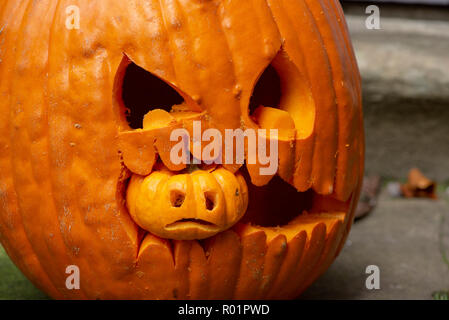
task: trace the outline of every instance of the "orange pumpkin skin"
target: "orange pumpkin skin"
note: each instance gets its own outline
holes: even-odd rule
[[[337,0],[289,0],[219,1],[179,0],[175,1],[131,0],[24,1],[3,0],[0,7],[0,241],[13,261],[34,284],[56,299],[272,299],[295,298],[329,267],[343,245],[351,225],[360,190],[364,150],[360,79],[342,11]],[[125,119],[117,116],[121,107],[115,100],[120,69],[127,58],[180,90],[189,105],[196,107],[205,125],[222,130],[229,128],[257,128],[258,124],[249,116],[248,107],[253,88],[263,70],[271,63],[297,91],[286,102],[301,98],[302,109],[293,117],[297,125],[295,137],[279,138],[279,176],[299,191],[313,190],[317,195],[310,213],[301,214],[284,227],[261,227],[244,221],[204,241],[166,240],[141,231],[128,213],[123,197],[123,164],[117,151],[124,151],[123,158],[147,175],[152,171],[133,159],[132,142],[142,138],[130,132]],[[81,290],[66,289],[66,268],[69,264],[79,266],[81,274]],[[68,30],[66,7],[77,5],[81,13],[80,29]],[[247,167],[253,185],[265,186],[272,177],[258,176],[257,164]],[[259,125],[271,126],[270,117],[260,119]],[[165,148],[155,146],[162,159]]]

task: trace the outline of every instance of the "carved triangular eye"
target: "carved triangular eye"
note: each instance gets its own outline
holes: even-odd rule
[[[274,67],[270,64],[264,71],[258,80],[253,92],[250,102],[249,109],[249,114],[252,115],[256,109],[260,106],[270,107],[274,108],[278,108],[280,104],[281,98],[281,79],[278,73]]]
[[[292,134],[291,130],[296,130],[295,135],[297,139],[304,139],[312,134],[315,122],[315,104],[310,86],[308,80],[284,50],[281,50],[260,76],[254,88],[249,107],[249,114],[252,120],[262,128],[279,129],[279,134],[285,134],[288,138]]]
[[[169,112],[174,105],[182,104],[184,100],[180,94],[168,84],[151,73],[131,62],[126,68],[122,86],[122,100],[127,110],[126,118],[130,127],[134,129],[142,128],[144,116],[150,111],[156,109],[162,109]]]

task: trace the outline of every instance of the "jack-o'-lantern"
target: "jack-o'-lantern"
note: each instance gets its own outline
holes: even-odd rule
[[[350,228],[359,194],[363,165],[363,131],[359,74],[341,8],[337,0],[162,0],[116,0],[24,1],[4,0],[0,5],[0,239],[11,259],[33,283],[54,298],[83,299],[227,299],[295,298],[327,269],[342,247]],[[247,161],[252,152],[246,141],[243,145],[245,162],[208,162],[201,152],[207,144],[189,137],[189,159],[196,159],[196,164],[173,161],[171,156],[177,142],[171,138],[175,129],[192,134],[197,123],[204,129],[214,129],[224,137],[227,130],[266,130],[265,145],[276,145],[276,172],[262,174],[268,163]],[[67,266],[77,266],[80,274],[80,289],[67,287]]]

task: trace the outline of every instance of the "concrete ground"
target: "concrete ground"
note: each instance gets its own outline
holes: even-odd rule
[[[335,262],[327,272],[303,294],[302,299],[431,299],[434,291],[449,290],[449,263],[445,257],[449,258],[449,196],[444,192],[449,184],[449,9],[421,7],[417,8],[381,5],[381,30],[367,30],[365,26],[365,5],[344,5],[363,80],[367,150],[366,155],[366,170],[368,174],[378,174],[387,179],[404,180],[410,168],[418,167],[427,175],[440,183],[440,200],[409,200],[390,197],[384,188],[376,208],[371,214],[354,225],[346,245]],[[0,299],[42,299],[46,296],[33,287],[14,266],[0,247]],[[367,276],[365,272],[367,265],[377,265],[380,270],[380,290],[369,290],[364,286]]]
[[[409,199],[393,198],[384,189],[380,196],[378,206],[366,217],[358,221],[354,225],[344,248],[330,269],[303,294],[302,299],[432,299],[432,293],[436,291],[449,291],[449,223],[449,195],[440,194],[440,200]],[[379,267],[380,273],[380,290],[367,290],[365,283],[367,278],[366,269],[370,265],[375,265]]]

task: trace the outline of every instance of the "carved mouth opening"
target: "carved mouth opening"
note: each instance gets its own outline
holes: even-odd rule
[[[325,223],[328,228],[337,220],[343,221],[350,210],[353,195],[345,202],[337,200],[331,195],[321,195],[311,189],[304,192],[298,192],[295,188],[278,176],[274,177],[267,185],[260,187],[253,185],[247,169],[244,165],[240,170],[246,181],[248,189],[248,208],[243,217],[233,229],[238,235],[253,227],[266,233],[268,238],[273,239],[276,235],[284,234],[289,240],[302,230],[306,230],[317,223]],[[129,217],[128,232],[131,238],[136,239],[136,256],[138,257],[142,249],[142,244],[149,234],[149,232],[139,227],[129,215],[126,203],[126,195],[129,179],[132,174],[124,165],[122,175],[118,184],[117,194],[122,212],[127,212]],[[166,225],[165,230],[170,231],[176,231],[190,229],[200,229],[215,233],[220,227],[206,220],[191,218],[185,218]],[[206,253],[211,238],[198,241]],[[175,205],[181,205],[182,193],[174,195]],[[167,240],[167,245],[171,246],[173,252],[174,240]]]
[[[276,175],[272,179],[267,185],[260,187],[253,185],[245,165],[241,167],[240,171],[244,177],[248,187],[248,208],[240,223],[263,227],[281,227],[286,226],[305,213],[311,214],[340,213],[348,213],[352,196],[345,202],[337,200],[331,195],[323,195],[319,194],[312,189],[302,192],[297,191],[293,186]],[[186,218],[174,222],[166,226],[167,229],[174,228],[188,224],[210,228],[217,228],[215,224],[204,220],[191,218]],[[132,174],[126,169],[127,173],[119,185],[119,196],[124,204],[126,200],[126,193],[129,177]],[[184,201],[185,195],[181,192],[174,192],[171,196],[172,205],[175,207],[181,207]],[[209,210],[213,210],[214,206],[214,195],[207,194],[205,197],[206,205]],[[122,206],[126,210],[126,204]]]
[[[289,224],[304,213],[328,213],[341,212],[348,213],[351,201],[344,202],[334,199],[332,195],[321,195],[310,189],[304,192],[299,192],[291,185],[278,176],[275,176],[267,185],[260,187],[253,185],[247,172],[246,168],[242,168],[242,172],[247,182],[249,197],[248,209],[240,222],[262,227],[281,227]]]

